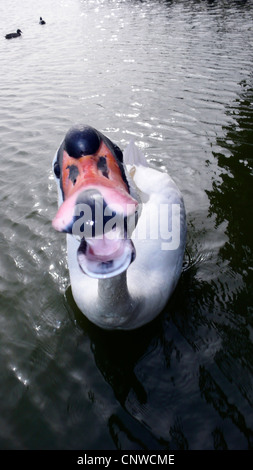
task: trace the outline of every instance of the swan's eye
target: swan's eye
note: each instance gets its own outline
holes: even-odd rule
[[[60,166],[58,162],[56,161],[54,164],[54,173],[57,179],[58,178],[59,180],[60,176],[60,172],[61,174],[60,167]]]
[[[108,174],[108,170],[107,166],[106,157],[102,157],[104,156],[100,157],[99,158],[99,159],[97,163],[97,168],[103,173],[101,174],[107,178],[109,178]]]
[[[74,186],[75,185],[77,178],[79,174],[79,171],[77,166],[75,165],[70,165],[67,167],[69,170],[69,178],[72,182]]]

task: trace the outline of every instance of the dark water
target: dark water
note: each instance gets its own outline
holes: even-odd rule
[[[0,337],[1,351],[0,374],[0,449],[253,449],[253,443],[252,214],[252,167],[253,79],[252,75],[253,37],[252,31],[253,7],[251,1],[206,1],[62,0],[38,2],[7,0],[0,3],[1,38],[0,43],[0,136],[1,142],[0,203]],[[51,170],[52,158],[65,132],[74,122],[84,122],[98,128],[123,148],[132,137],[146,154],[151,164],[170,173],[183,192],[187,211],[188,239],[184,270],[175,293],[165,310],[152,324],[131,333],[107,333],[92,325],[78,311],[72,299],[66,263],[65,238],[52,230],[51,221],[57,209],[56,192]],[[3,35],[18,28],[23,31],[23,37],[7,42]],[[38,25],[39,16],[43,16],[47,23],[44,27]]]

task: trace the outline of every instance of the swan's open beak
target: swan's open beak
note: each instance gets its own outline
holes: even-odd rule
[[[60,180],[63,197],[63,201],[52,223],[56,231],[70,233],[81,241],[77,256],[79,265],[83,272],[94,278],[112,277],[126,270],[135,257],[135,250],[132,241],[127,237],[126,224],[128,220],[134,218],[137,210],[138,202],[130,194],[126,183],[123,179],[121,170],[111,150],[103,140],[98,149],[93,155],[86,155],[75,158],[69,155],[67,151],[63,149],[61,165],[61,176]]]
[[[79,265],[82,271],[89,276],[94,278],[101,279],[112,277],[117,275],[127,270],[132,261],[135,259],[135,247],[130,239],[120,238],[108,239],[104,237],[100,239],[95,239],[95,238],[82,241],[79,247],[77,255]]]

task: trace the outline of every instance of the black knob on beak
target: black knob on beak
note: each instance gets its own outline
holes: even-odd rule
[[[98,151],[101,141],[99,133],[93,128],[89,126],[84,126],[79,128],[75,127],[69,130],[65,138],[65,150],[67,151],[68,155],[74,158],[79,158],[86,155],[92,155]]]

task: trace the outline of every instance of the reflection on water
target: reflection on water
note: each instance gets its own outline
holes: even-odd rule
[[[221,175],[221,184],[214,183],[214,190],[209,193],[210,204],[210,212],[215,214],[217,226],[226,220],[226,231],[229,241],[220,249],[219,256],[225,266],[219,284],[223,286],[223,299],[226,288],[226,311],[230,314],[225,323],[220,321],[216,325],[223,342],[223,347],[215,354],[215,360],[218,366],[228,381],[234,382],[240,393],[252,408],[253,402],[252,377],[253,359],[253,349],[251,332],[252,324],[251,310],[252,306],[252,231],[253,225],[250,217],[252,194],[252,173],[253,163],[252,159],[253,129],[252,103],[253,93],[252,89],[242,82],[242,94],[232,111],[234,118],[234,123],[226,128],[226,137],[219,143],[225,154],[221,153],[215,154],[218,160],[220,168],[225,170]],[[248,429],[242,416],[234,406],[227,404],[226,408],[230,414],[232,419],[247,437],[250,449],[252,447],[252,430]]]
[[[40,1],[40,13],[32,0],[24,0],[21,8],[17,0],[0,4],[0,15],[7,32],[21,27],[23,36],[12,42],[1,39],[0,57],[1,61],[0,76],[1,101],[0,114],[1,162],[0,303],[1,381],[0,449],[252,449],[253,412],[252,337],[252,221],[250,216],[252,195],[252,4],[248,1],[134,1],[106,0]],[[98,128],[123,148],[132,137],[146,154],[150,164],[172,175],[184,193],[188,224],[188,238],[184,269],[175,293],[164,311],[151,325],[130,333],[104,332],[90,323],[76,308],[71,293],[66,262],[65,238],[52,230],[51,221],[56,211],[56,191],[51,170],[53,155],[67,129],[75,122],[84,122]],[[40,15],[48,22],[42,29],[38,24]]]
[[[247,279],[251,274],[252,269],[251,262],[251,251],[253,222],[249,216],[251,211],[252,189],[252,146],[253,142],[252,121],[252,106],[253,90],[244,83],[242,83],[242,93],[232,109],[228,114],[232,113],[233,119],[233,124],[225,128],[226,133],[225,138],[218,141],[221,148],[221,153],[215,153],[219,166],[223,171],[221,174],[221,183],[214,182],[212,192],[208,192],[209,199],[211,204],[210,209],[210,213],[215,215],[217,226],[226,220],[226,232],[229,236],[229,240],[220,251],[220,256],[223,260],[227,260],[232,271],[236,273],[237,277],[237,282],[242,284],[246,280],[244,288],[247,288]],[[248,293],[250,295],[253,291],[250,289]]]

